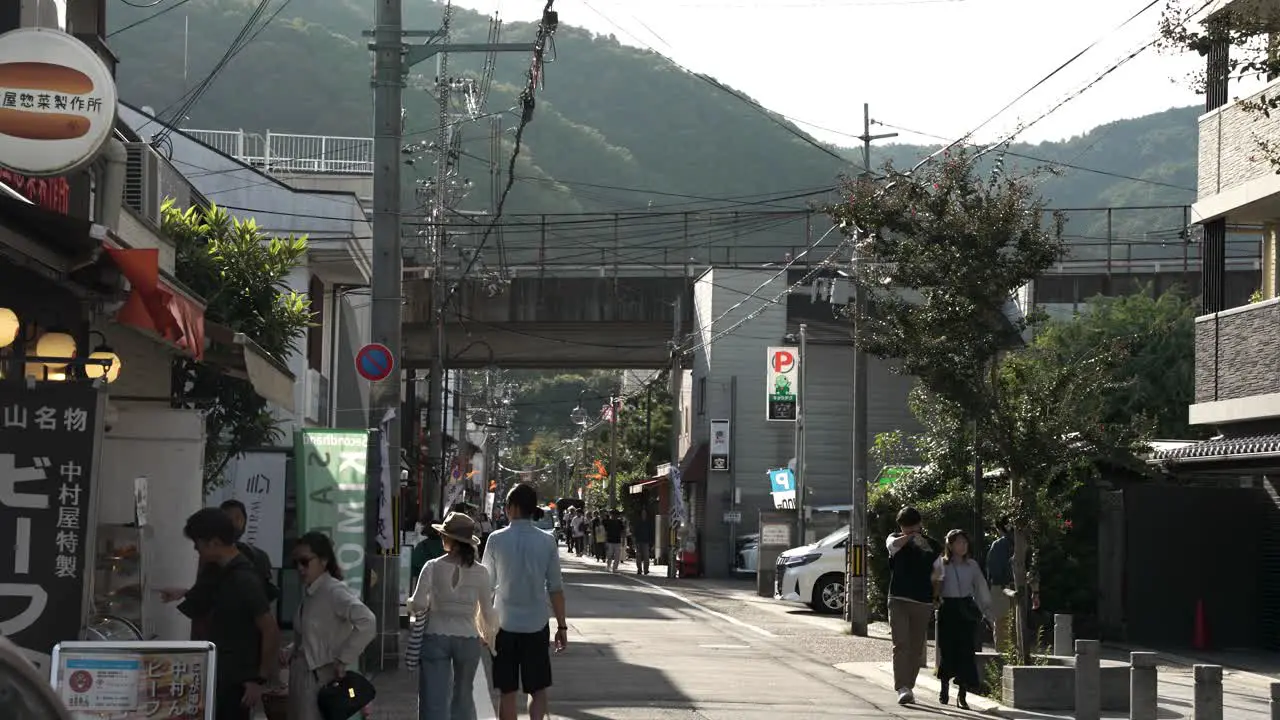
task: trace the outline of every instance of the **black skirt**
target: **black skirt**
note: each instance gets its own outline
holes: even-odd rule
[[[965,689],[975,690],[980,686],[975,653],[976,621],[971,619],[964,606],[973,602],[968,598],[943,598],[937,617],[937,639],[939,654],[937,677],[944,682],[953,679]]]

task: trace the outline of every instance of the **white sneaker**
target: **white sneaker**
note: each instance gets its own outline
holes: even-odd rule
[[[916,703],[912,689],[904,688],[898,690],[898,705],[907,705]]]

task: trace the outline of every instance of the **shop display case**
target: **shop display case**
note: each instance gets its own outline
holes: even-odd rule
[[[147,595],[150,587],[147,576],[147,537],[150,533],[149,526],[103,524],[99,526],[97,531],[93,587],[93,619],[89,627],[106,622],[106,618],[117,620],[116,625],[126,625],[140,633],[143,639],[151,638],[152,634],[147,609]]]

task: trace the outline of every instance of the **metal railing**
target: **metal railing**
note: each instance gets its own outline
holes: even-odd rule
[[[267,132],[263,134],[235,130],[182,129],[183,133],[227,155],[269,173],[288,173],[369,175],[373,174],[373,138],[364,137],[326,136]]]

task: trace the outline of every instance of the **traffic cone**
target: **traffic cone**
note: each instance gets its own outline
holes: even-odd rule
[[[1196,604],[1192,642],[1194,650],[1201,651],[1206,651],[1209,647],[1209,643],[1207,623],[1203,599],[1199,599]]]

